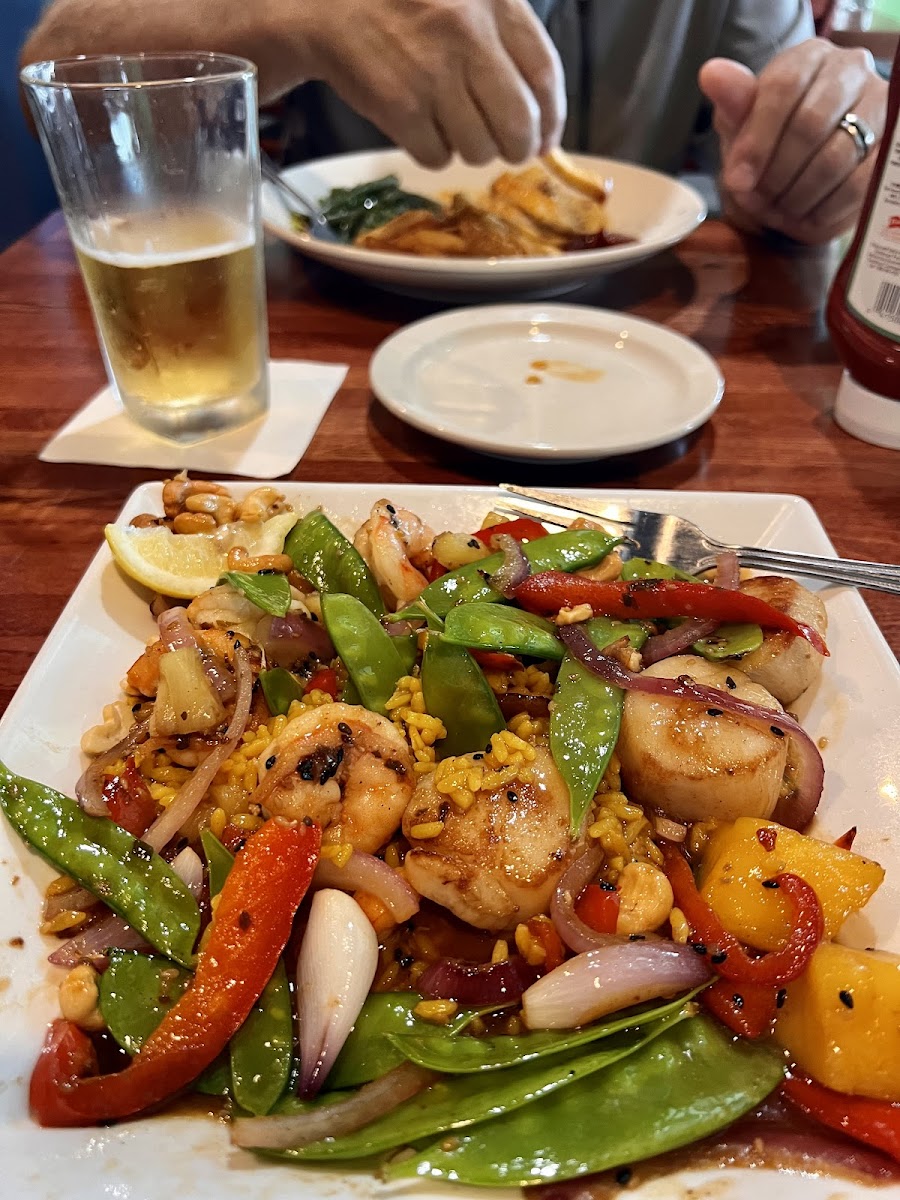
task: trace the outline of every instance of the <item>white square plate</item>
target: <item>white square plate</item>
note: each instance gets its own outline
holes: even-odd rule
[[[172,1114],[96,1130],[40,1130],[27,1117],[27,1081],[47,1023],[57,1013],[56,988],[62,973],[45,962],[51,941],[37,934],[43,890],[52,874],[1,822],[0,837],[0,1196],[18,1200],[172,1200],[173,1196],[197,1200],[285,1200],[298,1196],[353,1200],[397,1195],[465,1200],[488,1193],[418,1182],[386,1187],[370,1176],[268,1163],[230,1148],[224,1124],[200,1115]],[[824,747],[827,786],[814,831],[831,839],[857,824],[856,849],[884,863],[888,878],[863,917],[847,923],[843,936],[852,944],[900,950],[900,669],[858,594],[833,587],[822,592],[828,609],[830,656],[817,689],[798,704],[800,720]],[[12,770],[70,793],[81,768],[79,738],[118,692],[119,681],[154,629],[144,595],[120,575],[104,545],[95,557],[0,723],[0,757]],[[792,496],[637,491],[584,493],[647,508],[681,513],[721,540],[827,554],[834,552],[812,508],[803,500]],[[383,494],[423,515],[437,530],[476,527],[499,494],[488,488],[456,489],[406,485],[301,485],[280,485],[298,511],[321,504],[349,532]],[[841,1180],[740,1171],[691,1173],[627,1192],[636,1199],[715,1195],[716,1200],[753,1200],[765,1189],[770,1200],[872,1200],[869,1189]],[[148,483],[131,494],[120,519],[126,521],[141,511],[161,511],[161,485]],[[898,1200],[899,1186],[875,1194]],[[255,484],[228,484],[238,496]],[[520,1195],[517,1191],[491,1192],[498,1199]]]

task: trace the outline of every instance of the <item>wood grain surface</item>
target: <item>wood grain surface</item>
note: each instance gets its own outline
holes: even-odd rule
[[[830,412],[840,370],[823,326],[822,305],[837,260],[835,247],[815,250],[749,240],[712,220],[676,249],[576,293],[576,302],[637,312],[694,338],[720,361],[727,383],[722,407],[705,427],[681,442],[642,454],[580,465],[516,468],[516,478],[532,485],[612,486],[795,493],[811,501],[841,556],[897,561],[900,542],[900,454],[855,440],[833,425]],[[36,454],[53,433],[105,380],[89,311],[64,225],[56,214],[0,256],[0,580],[0,711],[10,698],[101,540],[101,532],[137,483],[160,477],[157,470],[40,463]],[[419,434],[389,415],[374,398],[366,381],[369,356],[385,335],[437,307],[390,296],[320,269],[311,269],[289,248],[273,242],[267,250],[272,355],[350,363],[349,375],[292,478],[339,482],[492,483],[510,475],[510,465]],[[867,600],[895,654],[900,650],[900,598],[868,592]]]

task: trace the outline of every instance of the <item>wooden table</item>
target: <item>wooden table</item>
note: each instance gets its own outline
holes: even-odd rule
[[[829,414],[839,374],[820,311],[836,261],[835,249],[811,250],[748,241],[721,223],[710,221],[675,250],[578,293],[577,301],[636,311],[695,338],[720,360],[727,382],[723,403],[712,421],[683,442],[646,453],[583,465],[516,470],[517,477],[535,485],[561,484],[798,493],[813,503],[840,555],[897,560],[900,543],[900,454],[857,441],[834,426]],[[105,381],[89,312],[61,218],[53,216],[0,257],[0,571],[4,592],[0,621],[0,710],[7,702],[99,543],[103,524],[113,519],[128,493],[140,482],[159,477],[158,471],[39,463],[36,455],[49,436]],[[392,329],[432,309],[323,272],[308,272],[293,251],[274,243],[268,250],[270,330],[273,354],[350,363],[349,375],[293,477],[313,481],[418,482],[457,484],[495,482],[509,474],[510,466],[420,434],[396,420],[375,401],[366,381],[371,351]],[[895,654],[900,648],[900,598],[865,594]]]

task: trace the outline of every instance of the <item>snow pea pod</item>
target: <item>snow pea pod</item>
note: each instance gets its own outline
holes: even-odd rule
[[[355,1159],[418,1141],[431,1135],[486,1122],[545,1099],[635,1053],[645,1044],[661,1034],[665,1025],[686,1019],[682,1013],[645,1030],[635,1030],[611,1036],[599,1050],[588,1053],[576,1051],[512,1068],[489,1080],[481,1075],[459,1075],[437,1080],[426,1091],[355,1133],[321,1141],[299,1149],[285,1151],[284,1157],[300,1160]]]
[[[378,615],[384,612],[384,604],[377,584],[364,560],[355,548],[322,512],[312,510],[290,532],[285,542],[284,552],[290,556],[297,571],[321,593],[342,593],[356,597],[372,612]]]
[[[291,1000],[286,968],[282,959],[244,1023],[232,1039],[229,1048],[231,1090],[237,1105],[256,1116],[268,1113],[285,1089],[290,1075],[293,1043],[293,1024]],[[235,858],[208,829],[200,835],[207,862],[210,896],[216,896],[223,886]]]
[[[448,643],[482,650],[499,651],[541,659],[561,660],[566,650],[557,637],[555,626],[543,617],[509,606],[476,601],[453,608],[447,615],[443,636]]]
[[[605,682],[567,652],[559,669],[550,721],[550,747],[555,762],[569,789],[571,830],[577,834],[608,764],[618,738],[624,699],[621,689]],[[583,627],[600,650],[625,636],[636,649],[643,645],[647,635],[641,626],[596,617]]]
[[[503,560],[503,554],[497,553],[450,571],[427,585],[418,599],[396,616],[403,619],[420,617],[424,614],[417,604],[422,600],[437,617],[444,618],[455,605],[474,601],[497,602],[503,598],[484,579],[498,569]],[[521,545],[533,573],[552,570],[573,571],[594,565],[603,559],[622,540],[597,530],[565,530]]]
[[[227,583],[239,591],[257,607],[267,614],[284,617],[288,613],[291,601],[290,585],[285,575],[279,573],[267,574],[230,571],[225,573],[219,581]]]
[[[191,973],[168,959],[132,951],[111,950],[109,965],[99,980],[99,1008],[113,1037],[128,1054],[134,1055],[162,1020],[164,1015],[181,996],[191,977]],[[222,1055],[193,1083],[193,1090],[208,1095],[226,1095],[230,1094],[231,1074],[226,1056]]]
[[[673,579],[688,582],[703,582],[698,576],[690,574],[668,564],[638,557],[632,557],[623,564],[620,577],[624,580],[647,579]]]
[[[760,648],[763,642],[763,635],[761,627],[755,624],[730,624],[726,623],[719,626],[715,633],[694,643],[692,648],[699,654],[710,661],[720,661],[727,658],[739,658]]]
[[[421,682],[427,712],[442,720],[448,735],[437,744],[438,753],[441,758],[483,750],[494,733],[502,731],[506,726],[495,696],[488,684],[481,669],[467,649],[446,642],[440,634],[429,633],[421,669]]]
[[[379,1077],[403,1061],[403,1054],[389,1041],[389,1035],[415,1029],[423,1024],[413,1014],[413,1010],[422,998],[417,993],[377,993],[369,995],[328,1077],[327,1083],[330,1090],[354,1087]]]
[[[397,682],[406,672],[405,663],[394,641],[369,609],[355,596],[337,593],[321,595],[322,618],[336,651],[343,662],[364,706],[377,713],[384,714],[386,704],[395,690]]]
[[[282,667],[277,667],[260,672],[259,679],[268,708],[273,715],[286,715],[293,701],[301,699],[304,693],[304,689],[293,673]]]
[[[385,1174],[388,1179],[424,1177],[482,1186],[515,1185],[564,1180],[628,1164],[694,1142],[728,1125],[764,1099],[783,1079],[784,1066],[778,1051],[767,1045],[736,1040],[712,1019],[698,1016],[665,1030],[648,1044],[608,1067],[600,1076],[580,1079],[533,1104],[527,1104],[463,1133],[455,1145],[444,1138],[409,1158],[386,1165]]]
[[[517,1066],[537,1059],[570,1051],[608,1037],[639,1028],[646,1028],[679,1012],[690,997],[680,998],[572,1030],[527,1032],[521,1035],[504,1035],[477,1037],[461,1037],[448,1034],[448,1027],[426,1027],[419,1021],[410,1032],[388,1033],[387,1038],[407,1059],[423,1067],[449,1074],[493,1071]]]
[[[75,802],[51,788],[13,774],[0,762],[0,806],[22,839],[53,865],[83,885],[138,931],[153,947],[184,966],[191,965],[201,914],[191,893],[166,862],[148,846],[108,818],[89,816]]]

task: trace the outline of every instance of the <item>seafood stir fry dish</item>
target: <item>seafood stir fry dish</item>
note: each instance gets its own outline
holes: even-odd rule
[[[875,949],[853,950],[836,939],[882,883],[883,868],[852,851],[853,829],[835,843],[807,835],[824,784],[820,750],[789,709],[827,666],[826,611],[818,597],[787,577],[742,578],[732,556],[703,580],[658,562],[620,556],[616,537],[583,520],[555,533],[535,521],[485,515],[483,528],[438,532],[384,498],[350,540],[325,511],[295,512],[271,486],[237,500],[222,486],[179,477],[165,482],[162,510],[106,532],[118,565],[152,589],[147,644],[82,745],[89,762],[69,797],[0,767],[0,806],[21,838],[55,867],[41,924],[61,974],[60,1005],[30,1079],[30,1113],[43,1126],[88,1126],[143,1117],[189,1091],[222,1097],[233,1145],[286,1160],[473,1185],[540,1185],[558,1198],[637,1180],[687,1145],[692,1161],[760,1162],[851,1171],[877,1183],[900,1176],[900,959]]]
[[[631,240],[608,232],[606,184],[575,164],[563,151],[554,151],[520,171],[507,171],[498,176],[482,195],[452,194],[441,202],[404,191],[394,175],[352,187],[334,189],[322,202],[322,211],[338,237],[362,248],[438,257],[485,257],[548,256],[576,250],[595,249]]]

